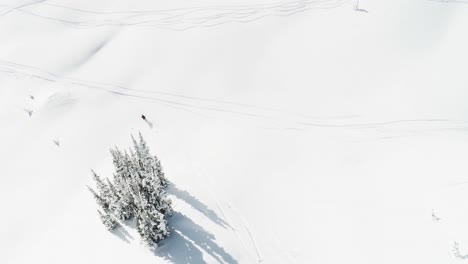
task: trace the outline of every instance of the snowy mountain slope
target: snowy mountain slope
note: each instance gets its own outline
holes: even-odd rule
[[[174,1],[162,3],[150,1],[2,1],[0,23],[0,116],[0,152],[3,180],[0,190],[3,212],[0,222],[0,263],[205,263],[463,263],[451,253],[454,241],[459,242],[461,255],[468,254],[467,204],[468,108],[466,103],[468,78],[465,73],[468,5],[430,1],[360,1],[359,5],[369,13],[356,12],[353,1],[248,2],[244,1]],[[142,247],[134,230],[129,226],[113,234],[106,231],[99,221],[94,201],[85,186],[91,182],[91,168],[103,176],[111,176],[113,167],[108,149],[114,146],[124,148],[130,145],[130,134],[143,133],[173,184],[169,190],[176,212],[169,222],[174,229],[172,235],[152,253]],[[92,21],[73,26],[56,20]],[[126,23],[150,20],[141,27],[126,25]],[[145,113],[153,128],[139,118]]]

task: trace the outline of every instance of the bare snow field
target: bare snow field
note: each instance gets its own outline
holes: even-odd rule
[[[468,262],[468,1],[395,0],[391,1],[304,0],[300,1],[257,0],[138,1],[0,0],[0,147],[1,173],[0,264],[28,263],[277,263],[442,264]],[[131,134],[142,133],[171,181],[168,192],[173,202],[174,215],[168,219],[172,234],[152,251],[144,247],[131,223],[109,233],[100,223],[95,202],[85,186],[91,184],[91,168],[102,176],[113,176],[110,147],[128,148]]]

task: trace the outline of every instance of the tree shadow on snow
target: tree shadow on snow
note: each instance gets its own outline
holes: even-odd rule
[[[206,230],[201,226],[180,212],[174,211],[172,216],[167,218],[171,233],[169,237],[160,242],[154,250],[154,255],[165,259],[173,263],[188,263],[197,264],[206,262],[203,258],[203,254],[208,254],[219,263],[230,264],[237,264],[238,262],[222,247],[216,243],[214,235]],[[195,197],[186,191],[182,190],[172,184],[167,188],[167,192],[176,198],[184,201],[215,223],[225,228],[230,226],[212,210]],[[120,226],[110,232],[114,235],[126,243],[130,243],[134,238],[127,230],[136,228],[136,220],[119,221]]]
[[[130,243],[132,239],[133,241],[133,236],[128,233],[128,232],[123,225],[122,225],[117,228],[111,231],[112,234],[116,236],[122,240],[127,243]]]
[[[174,212],[172,217],[169,218],[169,222],[171,227],[171,235],[166,239],[161,242],[154,252],[155,255],[161,257],[174,263],[205,263],[202,250],[207,254],[214,258],[218,263],[234,264],[238,263],[231,255],[215,242],[215,236],[207,231],[202,227],[194,222],[182,213],[178,212]]]
[[[168,186],[167,191],[170,194],[181,200],[182,200],[190,205],[195,209],[207,217],[212,221],[217,224],[225,228],[230,227],[228,223],[217,215],[216,212],[210,209],[204,204],[199,200],[188,192],[184,190],[182,190],[178,188],[173,184],[172,184]]]

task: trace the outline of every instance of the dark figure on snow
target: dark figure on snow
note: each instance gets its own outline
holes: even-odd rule
[[[148,120],[147,119],[145,115],[141,115],[141,118],[147,123],[151,130],[153,128],[153,124]]]

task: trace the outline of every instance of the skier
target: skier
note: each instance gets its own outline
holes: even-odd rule
[[[141,117],[148,125],[151,129],[153,128],[153,124],[149,121],[147,119],[145,115],[141,115]]]

